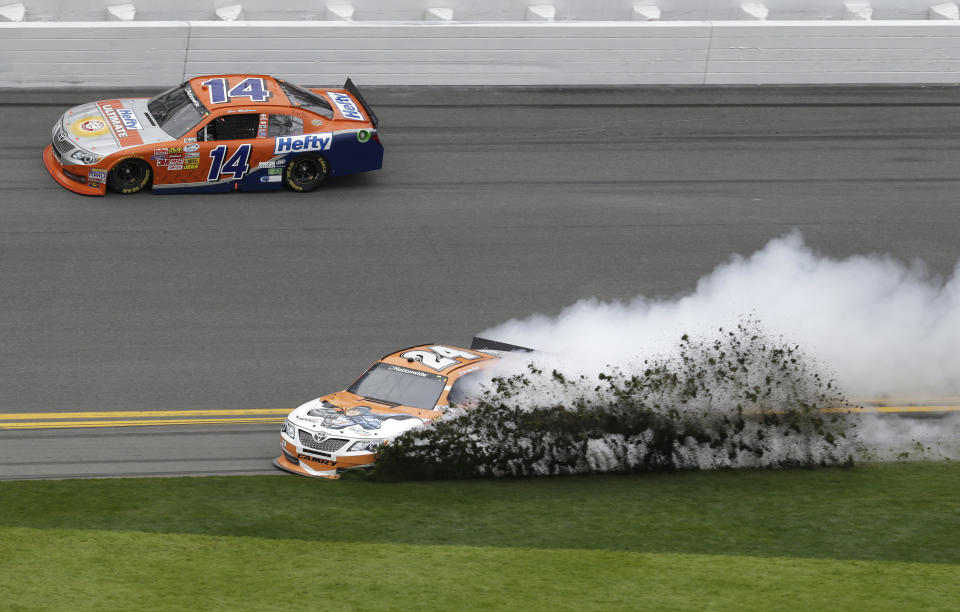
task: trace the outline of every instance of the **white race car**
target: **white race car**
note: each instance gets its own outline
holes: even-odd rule
[[[419,345],[391,353],[376,362],[347,389],[307,402],[291,412],[281,430],[281,455],[273,462],[278,468],[306,476],[337,478],[346,470],[373,467],[375,450],[408,430],[430,423],[443,415],[451,398],[461,392],[466,375],[480,371],[511,351],[527,351],[531,349],[475,337],[469,349],[440,345]]]

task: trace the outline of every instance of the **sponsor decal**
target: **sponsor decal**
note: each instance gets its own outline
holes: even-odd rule
[[[273,160],[261,162],[258,164],[258,168],[275,168],[284,166],[286,163],[286,159],[276,159],[278,160]]]
[[[200,149],[198,144],[188,144],[181,148],[185,151],[189,153],[196,152]]]
[[[109,132],[107,124],[99,117],[84,117],[71,124],[70,129],[75,135],[83,137],[86,136],[97,136],[105,134]]]
[[[300,460],[305,460],[323,465],[327,465],[331,466],[336,465],[335,461],[328,460],[301,453],[296,454]]]
[[[371,135],[370,131],[366,130],[359,130],[357,133],[357,138],[359,142],[364,143],[370,140]]]
[[[199,161],[198,157],[193,159],[189,159],[185,160],[184,165],[184,169],[189,170],[193,170],[199,168]]]
[[[166,166],[168,161],[167,158],[158,158],[155,160],[155,164],[159,167]]]
[[[285,136],[276,138],[275,143],[274,154],[295,152],[300,151],[314,151],[329,150],[332,140],[332,133],[315,133],[295,136]]]
[[[186,153],[185,154],[185,158],[188,159],[195,158],[199,158],[199,152],[188,152]]]
[[[267,174],[270,175],[278,175],[282,174],[283,170],[282,168],[268,168],[267,170]]]
[[[267,175],[260,177],[260,182],[264,183],[281,182],[281,176],[277,175]]]
[[[100,105],[107,120],[113,129],[118,138],[127,138],[129,135],[123,122],[119,116],[116,109],[114,109],[111,103],[104,103]]]
[[[124,120],[119,114],[119,110],[123,109],[122,104],[120,100],[110,100],[97,103],[108,125],[113,132],[121,146],[128,146],[142,144],[143,141],[138,130],[129,129]]]
[[[117,108],[117,114],[122,122],[127,129],[142,130],[142,127],[135,113],[132,109],[122,108]]]
[[[178,171],[183,170],[183,165],[182,163],[179,163],[175,164],[168,164],[167,168],[171,171]]]
[[[323,125],[323,121],[319,119],[312,119],[311,121],[311,125],[314,126],[319,126]]]
[[[394,371],[406,374],[415,375],[421,377],[427,377],[427,374],[419,371],[409,369],[391,365],[388,368],[388,370]]]
[[[422,422],[418,417],[407,414],[384,414],[372,413],[370,406],[358,406],[346,409],[325,406],[320,408],[309,410],[308,415],[322,417],[321,426],[328,429],[342,430],[349,427],[358,426],[366,430],[373,430],[380,429],[383,421],[392,420],[404,420],[415,419]]]
[[[166,148],[158,148],[154,149],[152,159],[158,159],[167,157],[168,151]]]
[[[257,137],[260,138],[265,138],[267,135],[267,130],[265,129],[259,129],[257,133]]]
[[[104,169],[93,168],[88,173],[88,182],[91,181],[104,182],[107,178],[107,171]]]
[[[177,153],[181,153],[185,150],[184,149],[183,147],[171,147],[168,149],[168,153],[172,154]]]
[[[326,93],[334,102],[340,111],[344,118],[354,120],[363,121],[364,117],[357,106],[348,94],[328,91]]]
[[[183,141],[187,143],[195,143],[197,139],[195,138],[197,137],[187,137],[183,138]]]
[[[201,106],[198,100],[195,96],[190,87],[185,87],[184,91],[191,102],[194,106],[200,108]]]

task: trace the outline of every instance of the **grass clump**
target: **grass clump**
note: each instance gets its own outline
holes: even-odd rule
[[[841,408],[849,404],[841,392],[798,347],[765,334],[755,321],[747,321],[728,331],[721,329],[714,339],[681,337],[675,356],[646,360],[638,367],[615,367],[593,379],[584,375],[572,376],[528,362],[525,371],[495,378],[471,405],[455,408],[434,425],[406,433],[379,451],[373,478],[382,480],[435,479],[714,469],[808,467],[852,465],[855,448],[854,423]]]

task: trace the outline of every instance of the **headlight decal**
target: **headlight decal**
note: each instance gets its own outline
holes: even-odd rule
[[[91,152],[82,149],[78,149],[71,154],[69,158],[79,161],[84,164],[88,165],[96,163],[100,161],[102,157]]]

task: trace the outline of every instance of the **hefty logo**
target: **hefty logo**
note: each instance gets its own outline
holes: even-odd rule
[[[301,151],[320,151],[329,149],[332,141],[332,133],[316,133],[294,136],[276,137],[274,154],[287,153]]]
[[[326,94],[334,101],[344,118],[354,120],[363,121],[364,117],[353,100],[349,95],[342,93],[327,91]]]
[[[139,123],[132,111],[121,106],[120,100],[109,100],[96,103],[98,106],[121,146],[123,147],[142,144],[143,141],[139,133],[141,128]],[[121,112],[127,112],[129,115],[122,117]],[[132,125],[131,120],[137,125]]]
[[[134,111],[126,108],[117,108],[117,114],[127,129],[142,130],[142,127]]]
[[[113,108],[112,104],[106,103],[100,105],[106,118],[112,127],[118,138],[122,139],[129,137],[124,124],[118,115],[116,109]]]

